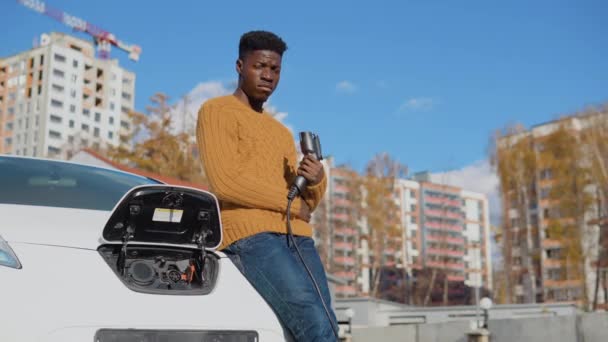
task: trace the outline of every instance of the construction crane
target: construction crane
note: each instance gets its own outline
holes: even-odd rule
[[[96,45],[99,59],[108,59],[110,56],[111,47],[114,46],[129,53],[129,58],[134,61],[138,61],[142,50],[140,46],[125,43],[117,39],[115,35],[96,26],[82,19],[46,5],[43,1],[35,0],[17,0],[20,4],[37,12],[48,16],[72,28],[72,29],[86,33],[92,36]]]

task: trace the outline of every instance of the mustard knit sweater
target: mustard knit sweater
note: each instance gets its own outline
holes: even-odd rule
[[[223,231],[223,241],[219,250],[240,239],[262,232],[286,233],[286,214],[288,189],[295,177],[298,164],[294,140],[289,130],[270,115],[258,113],[231,94],[206,101],[199,111],[197,126],[197,140],[200,154],[209,183],[211,192],[217,196],[220,202]],[[320,183],[307,188],[302,199],[298,197],[292,204],[291,225],[294,235],[312,236],[312,228],[308,223],[296,217],[304,201],[313,211],[325,193],[327,182],[325,176]]]

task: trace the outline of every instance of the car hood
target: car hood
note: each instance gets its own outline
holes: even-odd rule
[[[103,229],[110,216],[111,211],[102,211],[53,207],[0,204],[0,217],[2,221],[0,225],[0,234],[7,242],[18,242],[61,246],[90,249],[96,249],[103,242],[102,235]]]

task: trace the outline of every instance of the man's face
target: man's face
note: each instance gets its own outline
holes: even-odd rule
[[[241,77],[241,88],[249,98],[264,102],[269,98],[279,83],[281,67],[281,56],[275,52],[267,50],[257,50],[247,53],[243,58],[237,61],[237,71]]]

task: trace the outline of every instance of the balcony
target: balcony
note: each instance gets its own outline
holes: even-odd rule
[[[354,250],[353,245],[353,243],[345,242],[337,242],[333,244],[334,249],[339,250],[349,251],[353,251]]]
[[[457,237],[453,237],[438,235],[430,235],[430,234],[426,236],[426,240],[432,242],[438,242],[445,243],[453,245],[463,245],[464,243],[464,238]]]
[[[348,208],[352,206],[352,202],[349,200],[341,198],[337,198],[332,200],[332,204],[337,207],[344,207]]]
[[[345,265],[354,265],[355,263],[355,259],[352,257],[343,256],[339,256],[334,258],[335,263]]]
[[[458,225],[446,223],[426,222],[425,225],[427,228],[432,229],[447,230],[457,232],[462,232],[463,228],[461,225]]]
[[[332,213],[331,218],[334,220],[346,222],[348,222],[349,218],[349,215],[345,213]]]
[[[560,240],[552,239],[544,239],[542,242],[542,247],[545,248],[557,248],[562,247],[562,244]]]
[[[335,287],[335,291],[337,296],[352,296],[356,295],[356,290],[354,286],[343,285],[341,286],[337,286]]]
[[[356,233],[355,229],[351,228],[338,228],[334,230],[334,234],[336,235],[345,236],[352,236],[356,235]]]
[[[543,266],[545,266],[547,268],[560,268],[564,266],[564,265],[561,260],[557,259],[554,259],[548,258],[543,261]]]
[[[583,281],[580,279],[573,279],[569,280],[547,280],[543,281],[543,286],[547,288],[568,288],[577,287],[581,286]]]
[[[343,185],[337,185],[333,187],[333,191],[337,193],[347,193],[349,192],[348,187],[347,187]]]
[[[431,267],[447,269],[464,270],[464,263],[446,263],[438,261],[428,261],[424,264],[428,267]]]
[[[449,256],[460,257],[464,256],[464,251],[460,250],[452,250],[441,248],[428,248],[427,251],[428,254],[440,255]]]
[[[448,275],[447,277],[448,281],[459,282],[464,282],[465,280],[465,276],[463,275]]]
[[[352,271],[340,271],[333,274],[335,276],[343,279],[352,280],[356,278],[356,273]]]

